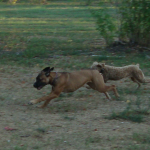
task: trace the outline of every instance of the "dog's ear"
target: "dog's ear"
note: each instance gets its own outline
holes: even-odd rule
[[[101,64],[103,68],[105,67],[105,63],[103,63]]]
[[[44,71],[47,78],[50,74],[51,68],[49,67],[44,68],[42,71]]]
[[[46,72],[50,70],[50,67],[47,67],[42,70],[42,71]]]
[[[99,68],[102,68],[102,65],[100,64],[95,65]]]
[[[93,65],[94,66],[100,64],[97,62],[93,62],[92,66]]]

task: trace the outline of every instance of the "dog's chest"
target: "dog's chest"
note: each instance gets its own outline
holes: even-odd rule
[[[70,84],[72,83],[68,84],[67,83],[64,89],[63,92],[68,93],[69,92],[73,92],[80,88],[84,83],[77,84],[76,82],[76,84],[74,83]]]
[[[63,92],[65,93],[74,92],[76,90],[70,89],[64,89]]]

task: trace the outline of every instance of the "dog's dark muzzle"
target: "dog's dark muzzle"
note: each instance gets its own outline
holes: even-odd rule
[[[36,81],[33,85],[34,88],[37,88],[37,84]]]
[[[35,82],[33,85],[33,87],[38,89],[39,90],[45,86],[46,84],[47,83],[37,82],[39,83]]]

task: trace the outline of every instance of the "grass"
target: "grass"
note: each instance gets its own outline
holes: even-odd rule
[[[141,133],[133,133],[133,139],[139,143],[146,144],[150,144],[150,139],[149,132],[145,134]]]
[[[62,5],[57,4],[57,6],[55,2],[51,2],[50,5],[21,5],[1,5],[0,7],[1,13],[1,17],[0,26],[2,30],[1,34],[2,50],[7,51],[18,52],[22,51],[25,56],[34,57],[42,53],[46,55],[46,54],[51,53],[49,54],[57,53],[62,54],[66,51],[68,52],[68,56],[70,51],[82,50],[87,49],[86,52],[93,48],[91,43],[95,41],[93,40],[99,37],[99,36],[95,29],[95,24],[93,23],[94,19],[86,6],[77,6],[75,2],[70,6],[68,6],[68,2],[63,1]],[[96,37],[94,39],[88,37],[92,37]]]
[[[101,142],[101,138],[100,137],[96,137],[90,136],[89,138],[88,136],[85,140],[85,144],[87,145],[93,143],[100,143]]]
[[[63,1],[62,3],[58,2],[52,2],[47,5],[30,5],[26,4],[6,5],[1,2],[0,8],[1,16],[0,21],[1,33],[0,42],[1,40],[0,55],[1,63],[6,64],[30,66],[32,67],[38,64],[48,64],[55,63],[57,60],[57,65],[64,67],[65,64],[70,68],[73,64],[65,62],[65,63],[62,63],[62,59],[58,59],[63,56],[70,57],[73,61],[75,63],[76,58],[84,60],[84,63],[80,62],[74,69],[79,68],[83,68],[89,66],[94,61],[103,61],[111,64],[118,65],[124,65],[136,63],[143,61],[146,62],[140,67],[150,68],[149,60],[144,55],[138,54],[132,54],[132,57],[130,54],[120,53],[122,57],[118,57],[116,54],[112,56],[111,54],[106,52],[102,49],[105,44],[103,40],[96,29],[95,20],[89,11],[97,9],[97,6],[86,6],[84,1],[79,3],[78,1],[74,1],[71,3],[67,1]],[[98,55],[92,57],[91,55]],[[134,56],[134,60],[132,59]]]
[[[124,110],[124,111],[117,113],[113,112],[109,117],[104,117],[107,119],[120,119],[129,120],[135,122],[139,122],[137,123],[143,122],[143,116],[137,113],[139,112],[135,111],[132,111]]]
[[[131,121],[140,123],[144,121],[145,115],[149,115],[150,113],[149,100],[147,105],[146,103],[146,106],[143,106],[144,103],[143,102],[141,99],[141,97],[137,97],[136,101],[132,101],[128,100],[126,101],[127,105],[126,107],[123,111],[119,112],[115,112],[113,111],[110,115],[105,117],[107,119],[122,119]]]
[[[142,132],[134,133],[132,135],[132,139],[134,140],[135,144],[132,144],[126,147],[125,149],[132,150],[142,150],[140,149],[145,150],[150,149],[150,140],[148,139],[150,139],[149,135],[149,131],[146,133],[140,133]]]

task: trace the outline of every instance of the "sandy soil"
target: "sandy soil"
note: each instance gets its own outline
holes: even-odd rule
[[[33,84],[37,75],[40,70],[37,68],[31,69],[18,67],[4,66],[0,68],[0,119],[0,150],[31,150],[33,149],[46,150],[114,150],[127,149],[136,147],[139,148],[143,145],[143,149],[147,149],[148,145],[144,145],[133,138],[134,133],[144,134],[147,135],[150,130],[150,124],[149,115],[144,117],[144,122],[140,123],[136,123],[131,121],[121,119],[117,120],[109,120],[104,118],[114,112],[120,112],[127,108],[127,100],[134,102],[139,97],[142,101],[142,107],[146,107],[149,102],[149,88],[148,84],[142,85],[141,89],[137,92],[131,92],[136,89],[136,84],[127,79],[120,81],[106,83],[108,84],[112,83],[117,85],[121,98],[117,101],[111,92],[110,95],[115,99],[112,101],[108,101],[103,94],[99,93],[96,91],[82,88],[71,94],[63,94],[58,98],[51,101],[47,108],[43,109],[40,109],[33,105],[28,105],[28,102],[32,99],[38,98],[47,94],[51,91],[50,85],[45,87],[39,91],[33,88]]]

